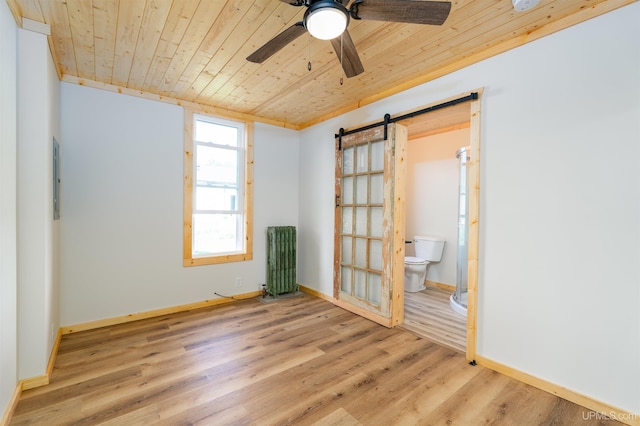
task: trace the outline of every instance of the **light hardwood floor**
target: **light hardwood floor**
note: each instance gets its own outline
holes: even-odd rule
[[[452,310],[449,304],[449,298],[452,292],[442,289],[428,286],[425,290],[413,293],[405,292],[405,319],[402,327],[415,333],[453,349],[465,353],[466,345],[466,318]]]
[[[510,425],[593,425],[599,422],[588,419],[589,410],[480,366],[468,366],[464,355],[402,329],[388,329],[339,308],[326,301],[307,295],[303,295],[265,304],[255,299],[154,318],[63,336],[49,385],[23,392],[14,415],[12,425],[236,425],[380,425],[447,424],[468,425],[487,424]]]

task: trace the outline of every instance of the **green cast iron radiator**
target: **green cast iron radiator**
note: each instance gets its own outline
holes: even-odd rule
[[[294,292],[298,290],[298,285],[296,281],[296,226],[274,226],[267,228],[267,242],[268,246],[267,255],[267,275],[266,292],[273,296],[280,294]]]

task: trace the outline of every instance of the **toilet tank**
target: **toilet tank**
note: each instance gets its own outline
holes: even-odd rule
[[[431,262],[437,262],[441,261],[444,249],[445,241],[437,237],[423,236],[414,236],[415,250],[415,256]]]

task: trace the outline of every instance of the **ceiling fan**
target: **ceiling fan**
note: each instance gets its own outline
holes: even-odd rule
[[[280,33],[246,58],[250,62],[261,63],[306,32],[317,38],[324,40],[331,40],[332,45],[341,62],[342,67],[347,77],[354,77],[365,71],[347,28],[350,18],[392,22],[437,25],[442,25],[449,15],[452,4],[448,1],[411,0],[355,0],[348,9],[342,4],[343,0],[279,0],[296,7],[305,6],[307,9],[302,20]],[[344,0],[346,4],[350,0]]]

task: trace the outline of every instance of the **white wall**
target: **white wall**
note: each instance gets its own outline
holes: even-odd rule
[[[19,378],[27,378],[44,375],[59,324],[58,298],[59,282],[56,262],[58,246],[58,224],[53,222],[52,197],[52,138],[59,135],[59,84],[50,54],[46,35],[19,28],[18,33],[18,220],[18,292]]]
[[[0,3],[0,74],[0,418],[5,411],[16,386],[18,378],[17,355],[17,228],[16,221],[17,204],[16,200],[17,182],[16,172],[17,168],[17,96],[16,92],[17,80],[16,70],[17,64],[17,27],[5,1]]]
[[[407,147],[406,214],[406,240],[412,240],[415,235],[425,235],[441,238],[446,241],[442,260],[430,266],[426,280],[456,286],[457,266],[457,251],[459,184],[459,161],[456,157],[456,153],[459,148],[470,145],[470,130],[466,128],[410,140]],[[406,256],[415,256],[415,244],[407,244]]]
[[[49,93],[47,98],[48,102],[47,126],[48,134],[47,153],[48,157],[47,174],[44,184],[47,190],[47,215],[45,219],[50,227],[49,239],[46,246],[48,251],[47,257],[50,263],[49,270],[51,285],[47,286],[47,294],[45,299],[46,313],[49,353],[52,348],[60,328],[60,220],[53,220],[53,138],[55,137],[59,144],[60,151],[63,152],[64,146],[60,138],[60,84],[52,56],[47,52],[47,76]]]
[[[332,294],[334,133],[341,127],[347,128],[382,119],[385,113],[398,113],[482,87],[481,143],[480,254],[477,354],[625,410],[640,413],[640,362],[640,268],[640,188],[636,162],[640,154],[640,14],[640,3],[635,3],[389,98],[302,131],[299,222],[305,236],[300,245],[301,282],[325,294]]]
[[[252,261],[193,267],[182,267],[183,221],[183,112],[181,107],[80,86],[62,83],[62,131],[61,258],[61,324],[69,325],[207,300],[216,298],[215,293],[231,295],[256,291],[266,278],[266,227],[270,225],[298,225],[297,166],[299,138],[295,131],[259,124],[255,124],[254,149],[254,227]],[[243,287],[235,287],[235,277],[242,277]]]

